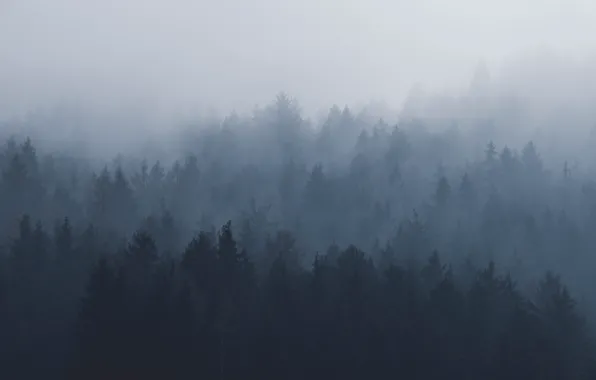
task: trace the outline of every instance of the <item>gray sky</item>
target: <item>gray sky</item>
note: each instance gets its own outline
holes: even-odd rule
[[[398,104],[413,84],[419,82],[434,88],[467,84],[478,61],[484,59],[491,69],[524,52],[545,47],[569,56],[591,55],[596,44],[596,1],[588,0],[295,0],[290,1],[256,0],[0,0],[0,111],[6,112],[78,100],[107,106],[143,104],[153,110],[185,110],[192,106],[216,106],[222,109],[249,109],[253,104],[269,102],[280,89],[295,95],[307,110],[333,103],[352,104],[373,99]]]

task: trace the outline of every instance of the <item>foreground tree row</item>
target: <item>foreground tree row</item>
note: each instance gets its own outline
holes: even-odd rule
[[[216,233],[204,231],[191,241],[182,254],[171,256],[158,251],[153,237],[145,231],[137,232],[125,248],[116,252],[102,252],[90,229],[75,237],[67,221],[50,238],[39,225],[32,229],[27,218],[22,219],[20,235],[3,263],[2,293],[2,368],[6,373],[81,378],[206,378],[227,379],[252,378],[370,378],[592,379],[595,374],[592,337],[568,291],[557,276],[547,273],[532,296],[523,296],[509,275],[500,273],[492,263],[487,268],[474,268],[471,264],[457,269],[442,263],[436,251],[427,260],[405,259],[389,246],[377,260],[352,245],[344,249],[332,245],[325,254],[317,255],[309,270],[299,265],[298,253],[288,233],[280,232],[265,252],[248,252],[235,241],[229,222]],[[88,266],[88,275],[81,277],[81,265]]]

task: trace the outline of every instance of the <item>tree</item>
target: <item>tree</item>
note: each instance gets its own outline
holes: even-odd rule
[[[26,167],[29,174],[33,176],[38,176],[38,160],[36,150],[32,143],[31,138],[27,137],[21,147],[21,153],[23,160],[23,162]]]
[[[327,179],[323,171],[323,168],[321,164],[316,164],[311,171],[310,177],[306,185],[305,194],[308,204],[317,209],[321,209],[328,206],[329,199],[328,196],[328,186]]]
[[[198,237],[193,238],[185,250],[182,259],[182,266],[189,274],[197,286],[202,289],[207,289],[213,287],[216,276],[216,250],[208,234],[202,231]]]
[[[93,196],[92,203],[92,210],[94,218],[102,228],[107,225],[110,217],[112,180],[111,175],[106,165],[98,176],[94,176]]]
[[[475,205],[476,199],[477,201],[477,196],[476,191],[472,182],[469,177],[468,173],[465,173],[462,177],[459,188],[459,196],[462,203],[469,205]]]
[[[422,269],[421,273],[421,277],[425,284],[428,289],[433,289],[443,280],[445,268],[441,263],[437,252],[435,250],[428,260],[426,266]]]
[[[500,155],[500,158],[501,164],[506,173],[510,175],[516,167],[516,159],[513,154],[511,150],[511,149],[506,146],[505,146],[502,151]]]
[[[70,222],[68,218],[64,218],[63,222],[57,226],[54,233],[54,242],[56,251],[59,258],[63,258],[72,259],[72,255],[74,251],[73,241],[72,230]]]
[[[113,216],[119,221],[118,226],[121,231],[130,231],[133,224],[136,219],[136,206],[133,191],[123,172],[121,167],[117,167],[114,175],[114,179],[111,191],[111,195],[110,199],[112,211],[115,215]]]
[[[436,203],[439,207],[444,207],[450,199],[451,193],[451,188],[448,181],[444,175],[439,180],[436,191],[435,195],[435,199]]]
[[[265,246],[265,254],[263,266],[266,272],[269,272],[274,263],[281,261],[283,264],[285,270],[295,273],[301,269],[301,258],[295,246],[296,242],[291,232],[284,230],[281,231],[278,231],[274,238],[268,237]]]
[[[93,376],[99,377],[112,374],[125,359],[118,356],[118,346],[122,315],[121,294],[112,268],[104,256],[99,261],[93,270],[88,283],[85,296],[82,300],[77,322],[77,360],[74,366],[78,375]]]
[[[129,243],[126,256],[127,256],[127,262],[136,267],[143,268],[148,268],[156,262],[158,258],[157,248],[153,237],[148,233],[144,231],[137,231],[133,236],[131,243]]]
[[[588,356],[592,352],[589,342],[585,340],[585,321],[579,317],[575,309],[575,301],[570,295],[568,290],[561,282],[561,278],[548,271],[540,283],[536,299],[537,305],[542,314],[542,322],[545,329],[547,340],[541,348],[542,354],[548,362],[547,367],[552,378],[580,378],[589,369],[587,366]]]
[[[542,161],[536,150],[534,143],[530,140],[524,147],[522,151],[522,162],[527,170],[531,173],[539,174],[542,170]]]
[[[495,144],[491,141],[490,140],[486,147],[485,152],[485,162],[489,163],[490,164],[494,163],[497,153]]]
[[[565,179],[568,179],[570,176],[571,171],[568,165],[568,162],[566,161],[564,162],[563,171],[563,175]]]

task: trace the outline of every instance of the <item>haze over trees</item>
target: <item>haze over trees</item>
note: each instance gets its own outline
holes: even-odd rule
[[[44,146],[43,139],[7,138],[0,153],[0,370],[9,378],[245,378],[346,378],[593,379],[596,375],[593,333],[596,303],[592,297],[596,219],[596,184],[578,162],[548,158],[538,143],[531,140],[507,144],[483,138],[494,134],[495,118],[477,118],[473,129],[460,126],[473,121],[455,116],[431,119],[405,113],[396,124],[335,105],[320,123],[304,118],[295,100],[282,93],[269,105],[248,116],[233,114],[220,120],[200,121],[180,134],[176,151],[168,147],[170,153],[126,151],[110,160],[88,158],[79,151]],[[482,93],[484,77],[472,89]]]
[[[596,380],[596,251],[596,2],[588,0],[410,1],[364,0],[123,0],[0,0],[0,379],[319,379]]]

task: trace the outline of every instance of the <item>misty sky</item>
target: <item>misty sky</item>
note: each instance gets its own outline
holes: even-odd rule
[[[156,110],[183,110],[191,107],[212,105],[226,111],[231,108],[248,109],[256,103],[268,103],[278,91],[284,90],[297,97],[307,110],[334,103],[349,104],[378,100],[399,103],[412,85],[418,82],[437,88],[468,83],[477,61],[485,60],[492,69],[511,57],[533,50],[547,48],[568,55],[590,55],[596,46],[596,2],[589,0],[311,0],[289,1],[257,0],[119,0],[0,0],[0,111],[6,112],[59,103],[92,101],[101,105],[141,105]]]

